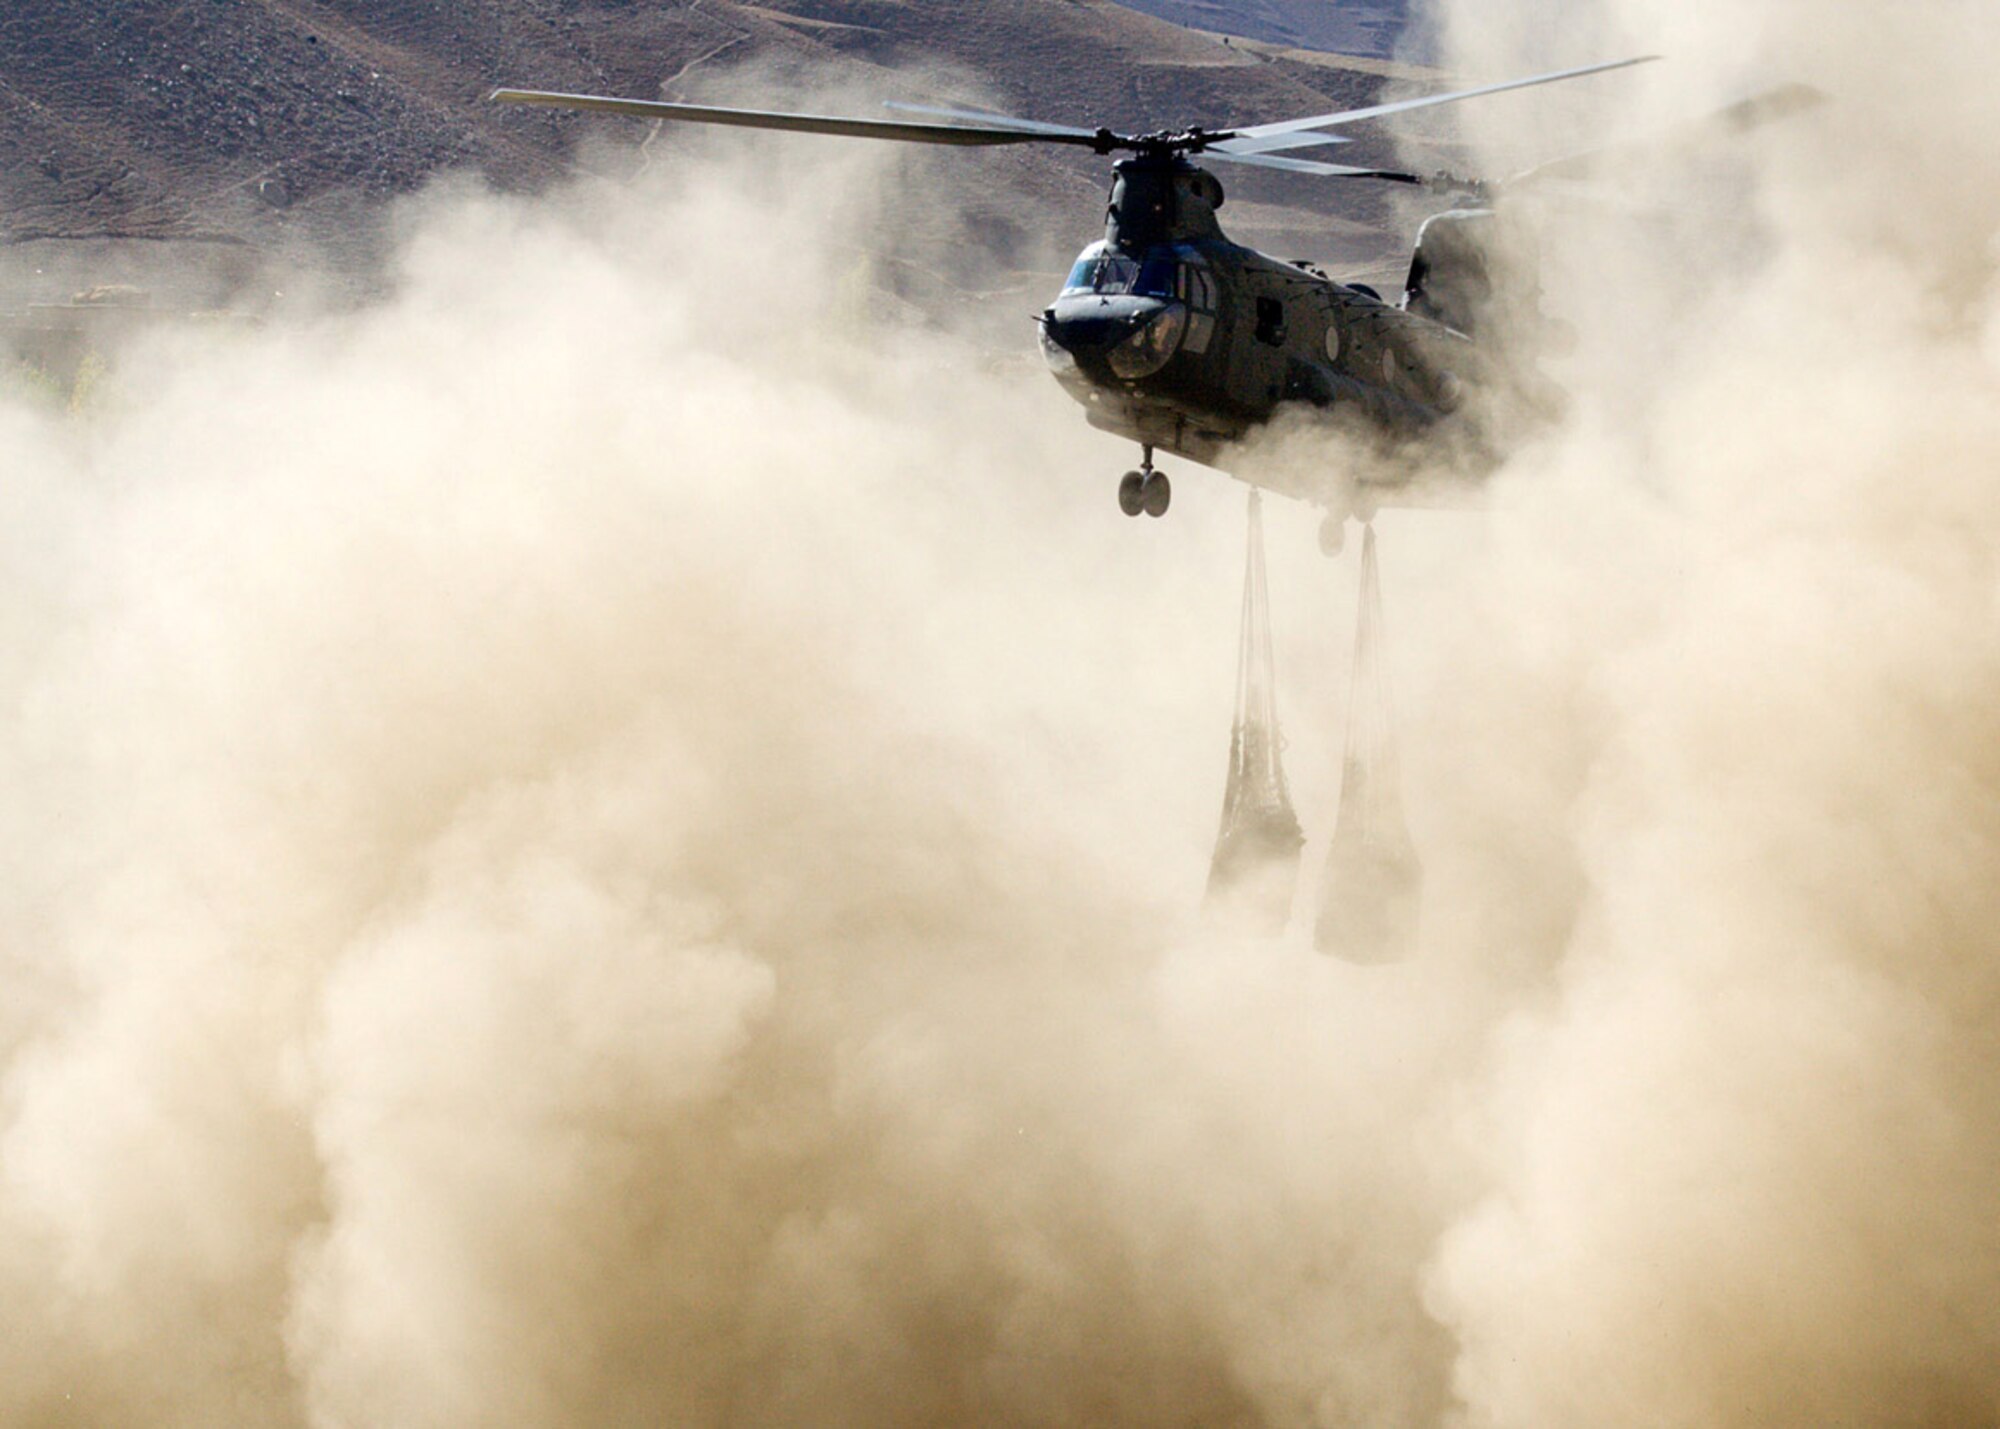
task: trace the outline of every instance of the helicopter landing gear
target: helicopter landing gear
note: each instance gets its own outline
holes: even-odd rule
[[[1127,472],[1121,479],[1118,492],[1119,507],[1127,517],[1137,517],[1144,509],[1145,474],[1137,470]]]
[[[1347,523],[1351,520],[1358,523],[1365,531],[1371,528],[1378,511],[1378,504],[1374,492],[1349,492],[1345,498],[1329,502],[1318,533],[1318,544],[1327,557],[1338,557],[1344,549]]]
[[[1129,517],[1137,517],[1141,512],[1155,518],[1165,515],[1171,500],[1171,486],[1167,477],[1152,467],[1152,447],[1143,447],[1142,467],[1128,472],[1121,479],[1118,495],[1120,509]]]

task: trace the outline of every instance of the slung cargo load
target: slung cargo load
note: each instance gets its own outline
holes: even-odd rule
[[[1314,939],[1318,950],[1359,963],[1386,963],[1404,959],[1414,953],[1419,924],[1423,874],[1404,816],[1388,674],[1382,651],[1383,613],[1373,525],[1365,528],[1359,612],[1341,793]]]
[[[1274,661],[1261,526],[1260,494],[1253,489],[1250,495],[1235,715],[1222,816],[1207,887],[1208,908],[1261,936],[1281,935],[1289,921],[1304,840],[1287,788],[1281,762],[1282,740],[1276,710]]]

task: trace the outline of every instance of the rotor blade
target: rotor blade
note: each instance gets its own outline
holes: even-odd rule
[[[1690,149],[1710,139],[1732,138],[1826,103],[1826,93],[1806,84],[1792,83],[1769,89],[1714,113],[1651,137],[1618,143],[1542,162],[1504,180],[1504,188],[1513,189],[1550,179],[1587,177],[1607,164],[1623,160],[1657,159],[1678,150]]]
[[[715,125],[958,146],[991,146],[1033,143],[1051,143],[1096,146],[1096,134],[1053,133],[1021,127],[973,126],[889,122],[767,111],[725,108],[537,91],[499,89],[489,97],[494,102],[631,115],[638,117]]]
[[[925,114],[973,122],[1011,125],[1032,129],[1040,133],[1085,136],[1094,135],[1095,131],[980,111],[946,108],[887,101],[884,107],[899,111]],[[1380,171],[1308,163],[1286,163],[1274,161],[1266,167],[1289,167],[1301,172],[1383,176]],[[1334,134],[1309,134],[1299,136],[1289,143],[1275,144],[1270,147],[1292,148],[1324,144],[1342,144],[1353,142],[1345,136]],[[1210,144],[1200,152],[1216,157],[1237,153],[1232,140]],[[1248,154],[1264,152],[1258,149],[1244,152]]]
[[[1226,141],[1201,150],[1205,158],[1323,176],[1370,177],[1413,183],[1423,182],[1417,176],[1396,171],[1336,165],[1316,161],[1268,157],[1258,154],[1237,154]],[[917,105],[891,101],[884,106],[899,111],[928,114],[970,121],[1019,125],[1054,134],[1092,136],[1093,131],[984,112]],[[1302,139],[1300,144],[1351,142],[1340,135],[1311,135]]]
[[[1224,152],[1244,154],[1261,154],[1331,144],[1347,144],[1355,141],[1343,134],[1312,131],[1303,131],[1286,135],[1236,137],[1224,140],[1210,146],[1209,152]]]
[[[1225,150],[1211,148],[1198,157],[1204,160],[1241,164],[1330,177],[1366,177],[1411,184],[1422,184],[1428,182],[1420,176],[1402,171],[1338,165],[1309,160],[1286,158],[1260,154],[1240,154]]]
[[[1660,56],[1650,55],[1549,73],[1452,92],[1387,103],[1359,109],[1235,129],[1228,144],[1234,153],[1255,153],[1292,147],[1286,137],[1306,131],[1340,126],[1387,115],[1510,90],[1541,85],[1656,61]]]
[[[981,111],[912,104],[898,101],[884,101],[884,107],[895,111],[930,115],[986,125],[1006,126],[1043,135],[1063,135],[1094,138],[1097,131],[1073,126],[1056,124]]]
[[[1424,182],[1417,176],[1397,171],[1329,164],[1317,161],[1266,157],[1259,153],[1237,154],[1229,141],[1211,145],[1200,151],[1206,158],[1323,176],[1370,177],[1410,183]],[[982,122],[1011,124],[1034,128],[1041,132],[1091,136],[1093,131],[984,112],[915,105],[891,101],[885,106],[897,110]],[[1314,134],[1300,137],[1298,147],[1324,143],[1351,143],[1345,136]]]

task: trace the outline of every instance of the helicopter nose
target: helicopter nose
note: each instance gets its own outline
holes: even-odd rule
[[[1092,384],[1123,384],[1158,374],[1178,349],[1186,326],[1186,310],[1181,304],[1156,298],[1119,297],[1060,301],[1042,316],[1044,354],[1057,378]]]
[[[1043,316],[1043,330],[1048,343],[1072,359],[1086,362],[1101,358],[1129,339],[1151,321],[1161,305],[1148,302],[1143,308],[1129,303],[1095,304],[1081,310],[1058,307],[1049,309]]]

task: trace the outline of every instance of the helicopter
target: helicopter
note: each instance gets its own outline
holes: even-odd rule
[[[1170,479],[1154,465],[1157,451],[1220,468],[1247,437],[1289,407],[1371,437],[1382,451],[1407,450],[1417,439],[1454,441],[1467,453],[1491,455],[1509,424],[1550,412],[1561,400],[1531,363],[1543,325],[1537,298],[1497,305],[1495,184],[1297,157],[1293,150],[1352,142],[1337,130],[1383,116],[1650,63],[1651,54],[1326,114],[1225,129],[1189,127],[1133,135],[979,111],[891,102],[885,106],[923,119],[875,120],[507,88],[494,90],[491,102],[627,115],[658,120],[950,146],[1067,145],[1115,156],[1103,237],[1080,252],[1060,292],[1038,318],[1042,353],[1058,383],[1080,403],[1090,424],[1139,443],[1141,463],[1120,478],[1116,496],[1125,515],[1163,516],[1171,503]],[[1232,241],[1220,228],[1224,186],[1195,158],[1321,177],[1375,179],[1447,192],[1462,202],[1423,225],[1401,300],[1392,304],[1367,284],[1338,282],[1313,264],[1282,260]],[[1364,478],[1257,473],[1252,483],[1312,502],[1327,510],[1320,544],[1337,554],[1348,518],[1419,500],[1405,467],[1373,463]],[[1511,320],[1492,323],[1498,305]]]

